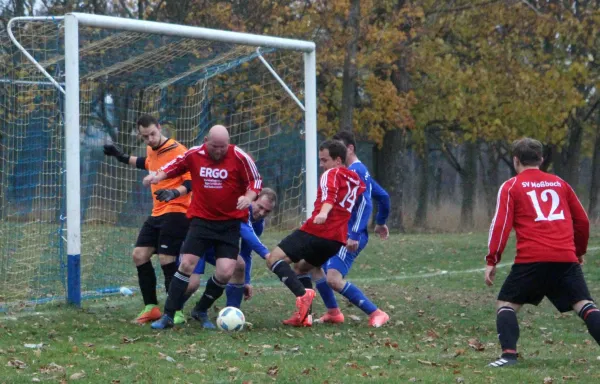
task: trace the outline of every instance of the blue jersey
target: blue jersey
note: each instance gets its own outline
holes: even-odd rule
[[[371,177],[367,168],[363,163],[357,160],[347,168],[356,172],[365,184],[366,188],[365,192],[360,196],[353,209],[351,217],[348,226],[348,238],[359,241],[361,234],[367,234],[368,221],[371,215],[373,208],[372,197],[378,202],[378,212],[375,220],[378,225],[384,225],[389,215],[390,209],[390,201],[389,194]]]
[[[251,255],[254,250],[261,258],[265,259],[269,251],[262,243],[259,238],[262,234],[264,229],[264,218],[257,221],[253,221],[252,216],[252,205],[249,208],[249,218],[248,223],[242,223],[241,230],[241,236],[242,240],[241,245],[240,255],[246,263],[245,272],[245,283],[250,284],[251,279],[252,259]]]

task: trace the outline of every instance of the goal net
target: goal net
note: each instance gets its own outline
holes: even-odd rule
[[[78,196],[67,195],[69,183],[67,168],[74,151],[66,147],[66,96],[65,22],[57,19],[35,20],[22,19],[11,22],[10,29],[0,31],[0,309],[14,309],[66,297],[69,288],[79,289],[84,298],[117,290],[120,285],[138,286],[131,255],[138,232],[152,208],[152,196],[140,181],[147,173],[103,156],[103,145],[113,142],[132,155],[145,156],[146,148],[138,134],[135,122],[141,114],[148,113],[158,118],[166,136],[174,138],[189,148],[200,144],[211,125],[222,124],[229,128],[232,142],[252,155],[264,180],[263,185],[277,191],[279,203],[267,226],[272,231],[297,227],[306,216],[306,173],[304,91],[304,61],[302,52],[266,46],[247,45],[199,38],[177,36],[177,27],[153,22],[162,28],[174,28],[166,34],[139,32],[127,25],[126,29],[78,26],[79,86],[79,143],[80,171]],[[68,199],[80,199],[80,288],[69,287],[67,237],[79,234],[69,233]],[[10,31],[22,49],[9,39]],[[28,52],[34,60],[30,60],[23,51]]]

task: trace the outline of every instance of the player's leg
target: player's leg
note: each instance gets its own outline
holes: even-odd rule
[[[190,281],[190,277],[193,273],[201,255],[202,255],[212,246],[212,242],[205,239],[203,230],[204,224],[198,219],[193,219],[191,223],[184,242],[181,248],[181,263],[171,282],[167,298],[164,309],[164,313],[161,319],[152,324],[152,328],[159,329],[171,328],[174,324],[174,316],[176,311],[180,310],[183,306],[186,291]]]
[[[161,215],[160,232],[157,247],[157,253],[159,253],[159,258],[164,277],[165,289],[168,294],[171,281],[178,268],[177,259],[180,254],[181,247],[185,239],[189,226],[189,220],[184,213],[174,212]]]
[[[207,329],[213,329],[217,327],[210,321],[208,314],[208,310],[223,293],[227,284],[234,272],[236,264],[236,259],[232,258],[237,256],[238,249],[236,249],[233,256],[226,253],[223,257],[217,257],[215,272],[207,281],[205,290],[200,299],[196,304],[191,313],[191,317],[201,322],[203,327]],[[218,255],[223,252],[223,248],[218,246],[217,245],[216,251]]]
[[[182,324],[186,322],[185,316],[183,312],[183,308],[185,304],[189,299],[198,289],[200,285],[201,281],[201,277],[204,273],[206,263],[208,258],[208,262],[213,265],[215,264],[214,257],[212,261],[206,256],[212,252],[208,251],[203,257],[201,257],[198,261],[191,276],[190,276],[188,285],[185,292],[184,297],[181,303],[181,307],[175,312],[174,320],[174,324]],[[177,262],[177,266],[179,266],[181,261],[182,256],[180,256]]]
[[[204,328],[215,328],[208,318],[208,310],[213,304],[223,293],[227,284],[233,275],[236,266],[239,253],[240,231],[240,220],[229,220],[222,222],[211,222],[206,228],[214,242],[216,262],[215,272],[212,277],[207,280],[205,291],[195,306],[191,314],[194,319],[201,321]]]
[[[140,313],[136,319],[137,323],[142,324],[151,321],[157,320],[162,315],[158,306],[158,302],[156,289],[157,283],[155,270],[151,261],[151,256],[155,253],[160,231],[159,218],[150,216],[144,223],[138,235],[135,247],[132,254],[132,258],[137,270],[139,287],[144,301],[144,308]]]
[[[517,343],[520,336],[520,332],[517,317],[517,313],[524,303],[538,305],[544,297],[546,289],[546,273],[545,266],[538,263],[531,264],[514,264],[510,272],[500,290],[496,304],[496,320],[497,332],[502,352],[500,358],[487,365],[495,368],[513,365],[517,363]]]
[[[305,273],[302,272],[303,268],[303,263],[306,263],[302,260],[298,263],[294,263],[294,271],[298,277],[303,286],[307,289],[313,289],[312,278],[312,271]],[[304,323],[305,326],[312,326],[313,319],[312,316],[312,304]]]
[[[581,266],[577,263],[556,263],[554,269],[558,270],[558,274],[553,280],[557,282],[547,296],[559,311],[564,313],[573,309],[585,323],[591,336],[600,344],[600,313],[591,296],[585,280]]]
[[[172,279],[178,268],[177,260],[179,255],[189,227],[189,221],[185,213],[177,212],[172,212],[161,215],[160,232],[157,247],[158,245],[159,258],[164,278],[165,289],[168,294]],[[181,310],[177,310],[174,316],[174,320],[175,324],[181,324],[185,322],[185,318]]]
[[[226,306],[230,306],[240,308],[244,296],[245,278],[245,271],[246,265],[242,257],[238,256],[235,267],[233,275],[227,285],[226,290],[226,298],[227,296]]]
[[[296,274],[289,265],[289,261],[297,263],[302,259],[302,255],[308,251],[309,241],[308,234],[300,230],[296,230],[282,240],[278,246],[270,252],[266,260],[268,268],[279,277],[279,278],[297,298],[305,296],[307,291]]]

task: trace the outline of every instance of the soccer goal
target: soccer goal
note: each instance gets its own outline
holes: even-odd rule
[[[11,19],[5,30],[0,30],[0,308],[4,310],[62,298],[78,306],[83,298],[116,291],[122,285],[136,286],[136,277],[130,255],[140,226],[151,211],[151,195],[140,183],[145,173],[104,157],[101,146],[114,141],[132,155],[145,156],[145,146],[138,136],[135,122],[140,114],[149,113],[159,118],[164,132],[189,147],[199,145],[212,124],[224,124],[230,129],[232,140],[253,156],[264,179],[263,185],[275,189],[279,196],[279,205],[268,226],[272,231],[297,227],[307,216],[317,190],[316,75],[315,46],[312,42],[105,16],[72,13],[61,17],[22,17]]]

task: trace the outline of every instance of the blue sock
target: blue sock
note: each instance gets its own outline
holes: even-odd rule
[[[316,287],[318,291],[322,298],[325,305],[328,309],[334,309],[338,308],[338,306],[333,289],[327,284],[325,276],[321,279],[316,282]]]
[[[231,306],[240,309],[244,294],[244,284],[230,284],[232,283],[226,285],[226,298],[227,296],[226,306]]]
[[[369,315],[377,310],[377,307],[364,295],[362,291],[348,281],[340,293],[345,297],[353,304],[359,308],[368,315]]]

